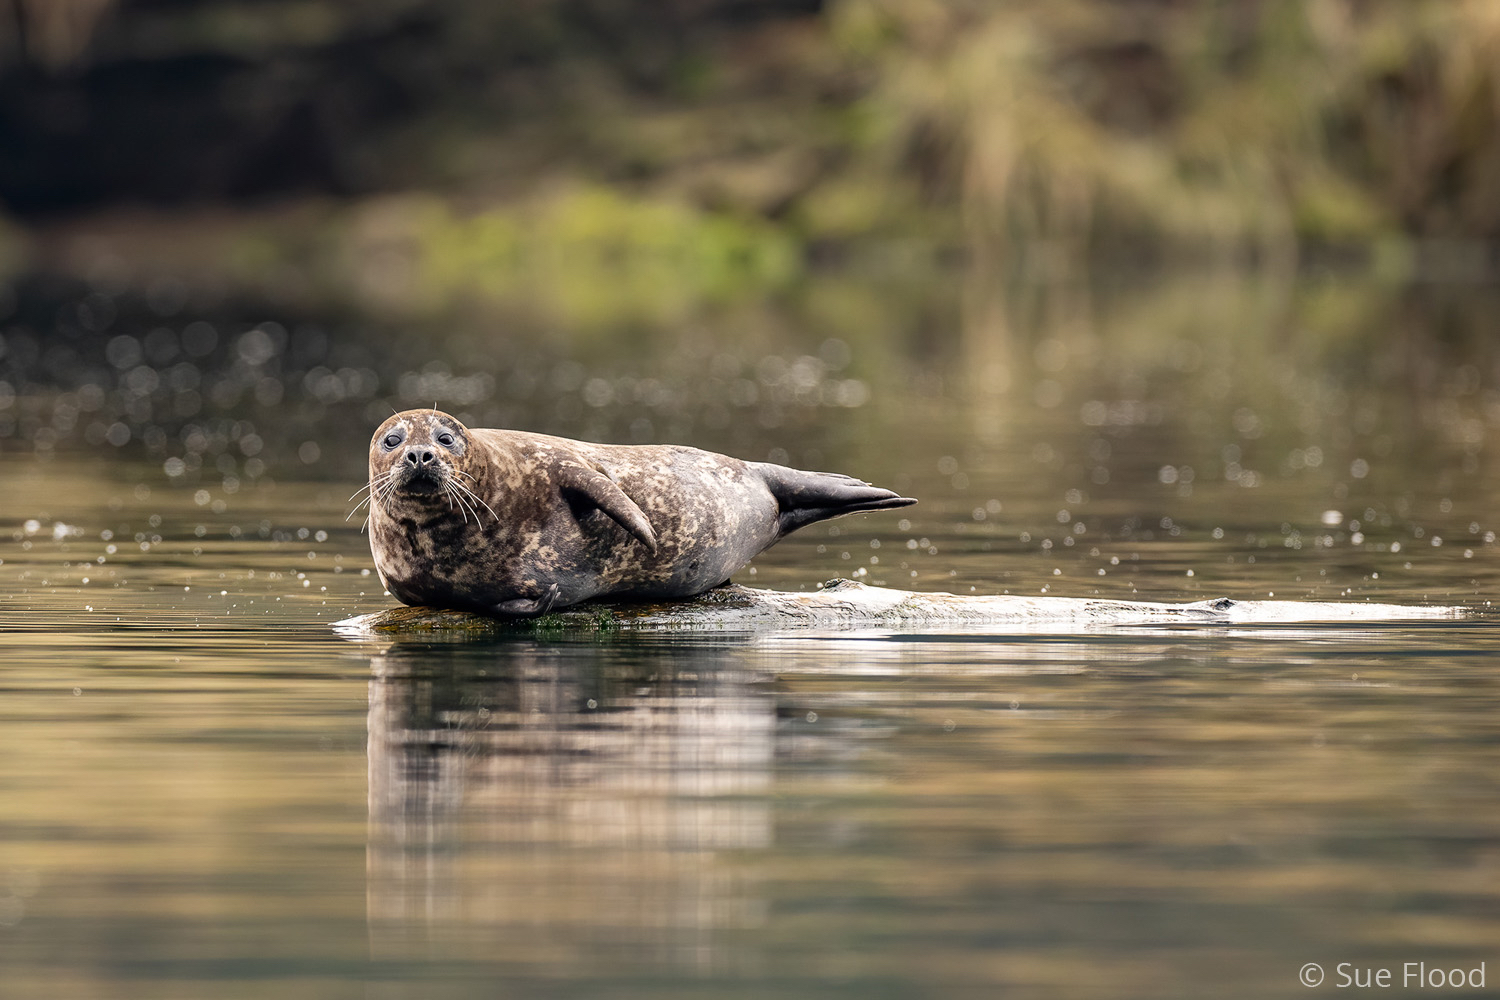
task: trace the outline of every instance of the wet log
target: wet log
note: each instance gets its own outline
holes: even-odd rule
[[[812,592],[782,592],[730,585],[681,601],[645,603],[587,602],[536,619],[506,620],[469,612],[423,607],[397,607],[336,622],[334,629],[351,638],[430,633],[472,633],[633,630],[756,631],[787,629],[1003,629],[1011,632],[1063,634],[1117,626],[1190,626],[1250,624],[1360,624],[1460,618],[1463,608],[1350,602],[1209,600],[1178,604],[1081,598],[972,595],[915,592],[875,587],[837,579]]]

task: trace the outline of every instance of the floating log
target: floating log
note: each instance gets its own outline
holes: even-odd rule
[[[728,585],[685,600],[651,603],[587,602],[535,619],[498,619],[470,612],[403,606],[337,621],[333,628],[351,638],[401,634],[636,630],[752,631],[813,628],[963,629],[969,627],[1000,628],[1021,632],[1071,633],[1106,626],[1176,626],[1244,624],[1360,624],[1458,618],[1466,613],[1461,607],[1415,606],[1351,602],[1210,600],[1180,604],[1080,598],[973,595],[915,592],[875,587],[848,580],[834,580],[813,592],[784,592]]]

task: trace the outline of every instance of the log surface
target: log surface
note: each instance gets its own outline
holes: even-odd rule
[[[914,592],[868,586],[838,579],[813,592],[781,592],[730,585],[681,601],[649,603],[588,602],[536,619],[504,620],[470,612],[403,606],[335,622],[336,631],[353,638],[429,632],[478,633],[631,629],[755,631],[806,628],[936,628],[958,630],[973,626],[1027,632],[1071,633],[1102,627],[1138,625],[1324,624],[1387,623],[1459,618],[1467,614],[1461,607],[1415,606],[1350,602],[1209,600],[1182,604],[1057,597],[989,596]]]

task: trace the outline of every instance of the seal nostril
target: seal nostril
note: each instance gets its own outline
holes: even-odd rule
[[[410,464],[414,466],[418,465],[418,457],[416,453],[408,451],[404,456],[405,460]]]
[[[431,451],[423,451],[421,458],[422,464],[428,464],[434,461],[435,457],[434,453]]]

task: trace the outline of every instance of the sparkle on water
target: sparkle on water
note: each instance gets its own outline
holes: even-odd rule
[[[1469,968],[1494,957],[1500,818],[1500,679],[1493,670],[1499,469],[1485,447],[1500,421],[1491,348],[1429,343],[1421,365],[1389,346],[1356,358],[1256,329],[1153,322],[1119,332],[1065,316],[1014,329],[978,308],[947,336],[869,342],[795,328],[747,353],[726,338],[644,363],[634,348],[580,360],[500,345],[487,352],[257,321],[138,316],[102,297],[54,310],[79,336],[10,325],[0,355],[0,630],[0,954],[6,995],[198,997],[793,996],[1244,996],[1290,994],[1305,963]],[[479,640],[435,633],[351,643],[328,624],[387,606],[348,498],[361,485],[368,433],[392,407],[436,403],[475,420],[615,440],[671,440],[859,475],[923,500],[915,509],[811,527],[760,557],[739,581],[796,591],[835,577],[912,590],[1177,601],[1219,597],[1465,606],[1460,621],[1273,628],[1121,629],[1080,635],[858,630],[664,635],[547,631]]]

